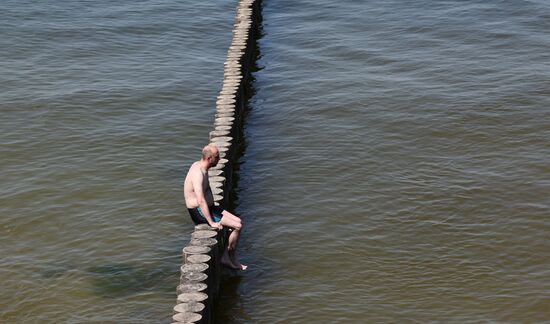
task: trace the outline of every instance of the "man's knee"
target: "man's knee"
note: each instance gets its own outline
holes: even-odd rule
[[[241,221],[237,221],[235,226],[235,230],[237,230],[237,231],[241,230],[242,226],[243,225]]]
[[[234,214],[224,209],[222,212],[222,215],[232,217],[230,218],[237,217]]]

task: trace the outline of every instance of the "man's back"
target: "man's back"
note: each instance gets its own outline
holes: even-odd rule
[[[213,199],[211,191],[209,186],[208,179],[208,174],[206,170],[201,170],[199,162],[194,162],[190,168],[184,182],[184,196],[187,208],[195,208],[199,206],[199,204],[195,190],[197,188],[201,190],[208,205],[213,205]]]

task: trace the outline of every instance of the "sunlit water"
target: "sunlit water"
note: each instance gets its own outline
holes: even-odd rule
[[[192,226],[185,212],[180,188],[186,168],[198,157],[212,127],[216,96],[223,77],[223,64],[230,41],[236,1],[2,1],[0,13],[0,171],[0,231],[1,259],[0,323],[91,323],[156,323],[169,321],[175,301],[181,250],[187,243]]]
[[[245,129],[246,145],[239,172],[237,210],[246,224],[239,250],[250,271],[227,275],[215,320],[220,323],[447,322],[550,322],[550,227],[548,199],[550,192],[550,5],[545,1],[264,1],[263,36],[258,43],[261,55]],[[221,85],[224,57],[229,45],[236,1],[174,2],[170,1],[58,2],[3,1],[0,13],[0,243],[2,247],[0,321],[5,322],[88,322],[145,323],[168,322],[174,304],[180,253],[192,227],[182,203],[180,186],[186,169],[197,157],[212,127],[215,99]]]
[[[257,95],[252,100],[246,128],[246,151],[242,159],[238,209],[248,225],[242,246],[252,269],[226,289],[228,308],[223,318],[228,322],[286,323],[291,322],[317,323],[442,322],[550,322],[550,163],[550,2],[538,1],[264,1],[264,36],[259,42],[261,71],[255,74]]]

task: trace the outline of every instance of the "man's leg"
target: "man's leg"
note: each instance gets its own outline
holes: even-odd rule
[[[222,226],[230,228],[234,230],[230,233],[228,240],[228,245],[223,257],[222,258],[222,262],[228,266],[235,269],[241,270],[245,270],[248,266],[242,264],[237,260],[236,253],[236,249],[241,228],[242,228],[242,222],[240,218],[225,210],[224,210],[222,214],[223,216],[220,222]]]

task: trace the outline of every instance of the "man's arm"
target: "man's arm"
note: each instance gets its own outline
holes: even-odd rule
[[[213,219],[210,213],[208,204],[205,198],[204,176],[201,172],[196,172],[192,179],[193,185],[193,189],[200,209],[204,217],[207,221],[210,226],[216,228],[220,228],[220,224],[213,221]]]

